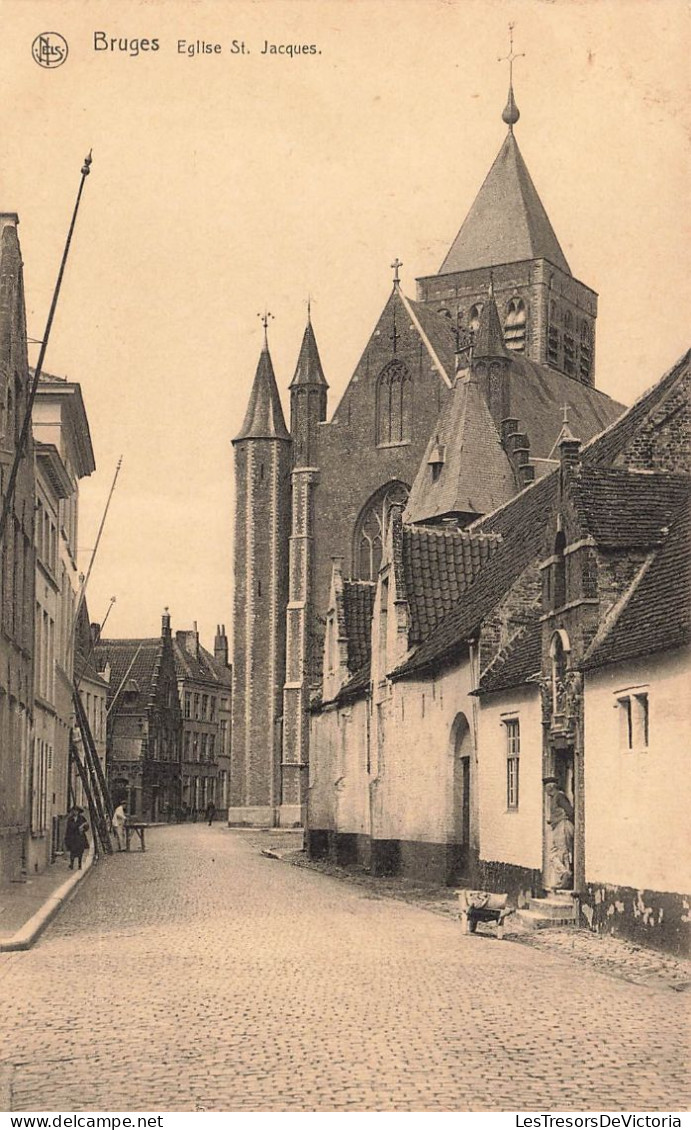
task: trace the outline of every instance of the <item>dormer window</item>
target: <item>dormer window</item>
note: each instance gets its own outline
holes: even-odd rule
[[[509,301],[506,311],[504,334],[506,347],[517,352],[523,352],[525,348],[527,313],[526,305],[523,299],[519,297],[514,297]]]
[[[430,466],[432,481],[436,482],[439,478],[445,462],[445,445],[441,444],[437,438],[428,460],[428,465]]]

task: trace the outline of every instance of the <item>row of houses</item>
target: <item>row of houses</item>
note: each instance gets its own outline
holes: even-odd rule
[[[129,815],[151,821],[196,817],[212,802],[220,815],[228,807],[232,673],[228,660],[228,641],[223,624],[217,627],[213,655],[201,645],[196,623],[191,630],[172,632],[170,612],[166,609],[163,615],[160,638],[129,639],[102,639],[98,625],[92,625],[95,665],[107,688],[108,734],[108,780],[114,803],[124,802]]]
[[[691,577],[689,381],[691,354],[687,354],[665,377],[610,426],[584,445],[564,423],[551,468],[507,502],[463,528],[448,511],[442,524],[435,520],[440,440],[463,399],[467,413],[478,366],[461,371],[412,488],[407,508],[392,506],[381,565],[376,581],[345,580],[340,560],[333,565],[321,688],[311,704],[308,846],[312,855],[365,864],[376,874],[400,873],[439,882],[510,893],[526,925],[575,920],[592,929],[623,934],[652,946],[687,949],[691,883],[684,831],[691,794],[685,763],[691,739],[688,705]],[[555,797],[566,799],[561,817],[555,810]],[[442,470],[455,474],[449,457]]]
[[[69,805],[83,796],[70,771],[70,746],[73,741],[75,676],[88,713],[101,766],[105,765],[105,714],[99,679],[88,664],[88,620],[77,563],[79,481],[96,469],[89,428],[79,383],[43,374],[33,403],[30,433],[23,448],[4,534],[0,560],[2,601],[0,645],[0,878],[10,881],[42,870],[61,848],[64,823]],[[5,502],[29,400],[33,373],[29,366],[21,253],[17,231],[17,214],[0,214],[0,497]]]
[[[201,646],[196,628],[172,636],[167,612],[159,640],[101,640],[98,625],[90,625],[82,577],[78,568],[79,482],[96,469],[89,424],[79,383],[42,373],[31,410],[31,429],[22,443],[22,433],[34,375],[29,365],[21,253],[15,213],[0,214],[0,503],[10,502],[0,557],[0,881],[14,881],[41,871],[62,851],[66,817],[72,803],[89,803],[78,767],[96,759],[114,800],[126,800],[131,813],[146,819],[167,819],[184,811],[197,812],[212,800],[220,810],[227,807],[230,743],[231,673],[225,627],[218,627],[213,656]],[[22,452],[11,501],[7,495],[17,452]]]

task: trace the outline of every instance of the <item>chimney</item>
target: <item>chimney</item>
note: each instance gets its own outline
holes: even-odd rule
[[[214,641],[214,656],[217,661],[228,667],[228,638],[227,640],[225,625],[217,625],[216,635]]]
[[[572,469],[580,463],[581,441],[569,434],[563,437],[559,444],[559,451],[560,463],[562,470]]]
[[[90,624],[91,641],[94,647],[98,645],[101,635],[101,627],[100,623],[94,622]]]
[[[171,638],[171,619],[168,606],[166,606],[162,615],[162,631],[161,629],[162,638]]]

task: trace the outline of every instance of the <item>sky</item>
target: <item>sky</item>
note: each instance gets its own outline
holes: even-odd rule
[[[404,292],[415,297],[415,278],[437,271],[503,141],[507,82],[508,22],[514,21],[515,91],[521,118],[514,132],[574,275],[599,293],[595,383],[611,396],[630,404],[687,349],[691,285],[689,254],[689,15],[682,0],[293,0],[118,0],[3,0],[0,79],[3,114],[0,210],[19,212],[30,338],[42,336],[85,153],[93,146],[93,159],[44,368],[81,384],[94,448],[97,472],[80,483],[80,562],[86,570],[119,455],[124,460],[87,591],[91,620],[102,620],[114,595],[106,636],[158,636],[162,609],[169,606],[174,630],[198,624],[203,644],[212,646],[216,623],[232,628],[233,437],[240,429],[261,345],[260,312],[271,310],[270,347],[285,408],[311,296],[312,318],[329,386],[331,416],[392,287],[391,261],[399,257]],[[42,69],[31,56],[33,38],[51,29],[65,37],[70,53],[60,68]],[[264,43],[315,46],[314,53],[262,53]],[[196,41],[221,44],[221,53],[187,54]],[[95,50],[95,42],[127,40],[126,50]],[[135,52],[132,40],[158,39],[159,49]]]

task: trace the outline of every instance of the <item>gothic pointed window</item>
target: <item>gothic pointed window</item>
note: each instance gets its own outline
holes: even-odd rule
[[[549,309],[548,340],[547,343],[547,359],[549,366],[558,367],[559,363],[560,342],[559,313],[559,308],[556,302],[550,300]]]
[[[590,327],[587,321],[583,320],[581,324],[580,341],[580,355],[579,362],[580,376],[582,381],[589,383],[591,377],[592,361],[592,341]]]
[[[480,317],[483,307],[483,303],[477,303],[470,308],[468,316],[468,327],[470,331],[474,333],[478,330],[479,326]]]
[[[527,314],[526,304],[521,297],[513,297],[507,305],[504,332],[505,341],[507,348],[520,352],[524,351],[525,345]]]
[[[391,509],[394,504],[405,505],[408,497],[408,487],[400,481],[391,481],[381,488],[369,499],[361,512],[356,524],[353,549],[353,575],[355,579],[366,580],[376,580],[381,562],[384,541]]]
[[[395,359],[386,365],[379,377],[377,385],[377,444],[381,446],[386,445],[407,443],[411,441],[412,397],[412,382],[409,371],[403,362]]]
[[[564,372],[569,376],[575,376],[575,345],[573,319],[571,312],[567,310],[564,316]]]

